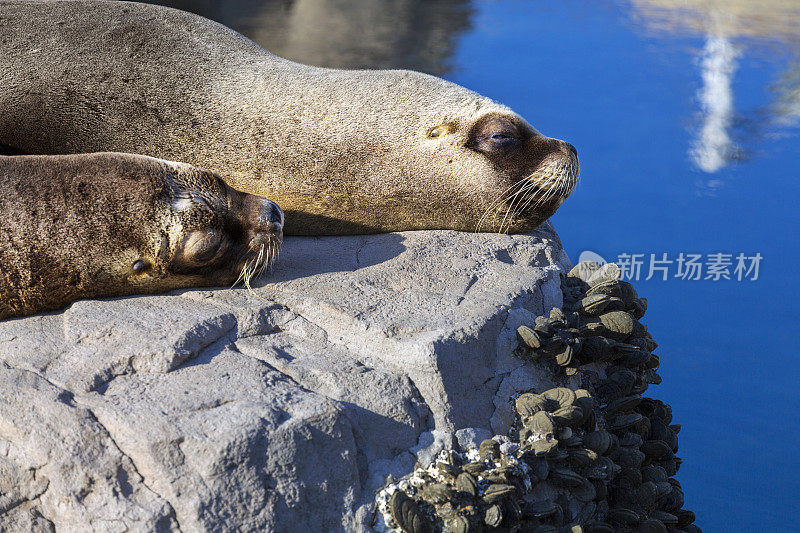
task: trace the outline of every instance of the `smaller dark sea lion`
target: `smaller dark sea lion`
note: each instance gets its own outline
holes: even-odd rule
[[[52,156],[0,156],[0,319],[59,309],[78,299],[162,292],[182,287],[231,285],[259,274],[275,257],[282,241],[283,213],[273,201],[232,189],[218,175],[189,165],[142,156],[118,153]]]

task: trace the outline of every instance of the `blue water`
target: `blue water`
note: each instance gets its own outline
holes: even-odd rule
[[[645,321],[660,346],[662,384],[648,392],[672,405],[675,422],[682,424],[679,455],[685,460],[677,477],[684,487],[686,507],[695,511],[704,531],[800,531],[796,517],[800,490],[799,373],[797,363],[800,247],[797,242],[800,179],[800,16],[792,39],[770,37],[770,26],[745,41],[731,36],[727,45],[737,50],[727,80],[713,92],[718,111],[728,117],[720,130],[732,140],[721,161],[699,165],[690,154],[705,120],[699,94],[704,85],[702,55],[707,38],[702,32],[653,32],[634,17],[632,2],[557,0],[542,1],[394,0],[395,14],[404,20],[381,19],[385,4],[364,0],[330,2],[229,0],[219,1],[159,0],[165,4],[193,10],[241,30],[267,48],[295,60],[328,66],[399,67],[428,70],[509,105],[545,134],[567,140],[578,148],[582,175],[578,188],[552,219],[573,262],[587,249],[613,261],[621,254],[669,255],[726,253],[762,256],[758,280],[698,281],[676,279],[673,263],[669,279],[633,280],[640,294],[650,301]],[[317,31],[301,39],[312,45],[294,49],[285,37],[301,3],[339,16],[316,17]],[[770,110],[775,94],[771,88],[794,68],[796,116],[778,115]],[[716,5],[745,5],[745,0],[717,0]],[[770,7],[754,2],[755,14],[767,13]],[[731,109],[725,109],[725,95],[732,97]],[[427,56],[418,52],[419,43],[426,44]],[[385,31],[374,31],[379,24],[391,24]]]
[[[702,81],[698,56],[706,43],[702,35],[657,36],[632,23],[626,5],[571,1],[530,3],[509,1],[476,3],[472,30],[462,36],[450,79],[509,105],[545,134],[569,140],[578,148],[581,165],[581,184],[552,219],[573,262],[587,249],[611,260],[624,253],[668,254],[668,259],[683,253],[763,255],[757,281],[640,280],[633,283],[650,304],[645,320],[659,345],[663,383],[648,392],[672,405],[676,422],[682,424],[679,455],[685,460],[678,476],[686,495],[686,507],[694,510],[704,531],[798,531],[796,515],[800,491],[798,362],[797,351],[800,248],[797,237],[800,190],[800,136],[797,128],[767,125],[764,111],[773,96],[768,89],[785,69],[800,65],[800,46],[760,48],[756,42],[743,43],[731,84],[736,113],[730,129],[748,159],[731,162],[713,173],[700,170],[688,155],[701,124],[698,96]]]

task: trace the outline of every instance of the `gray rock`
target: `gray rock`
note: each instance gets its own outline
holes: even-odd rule
[[[390,474],[397,479],[446,448],[476,444],[489,435],[508,432],[513,396],[532,387],[552,388],[552,375],[511,355],[517,326],[561,303],[560,274],[571,266],[550,223],[530,234],[510,236],[437,231],[349,237],[287,238],[278,264],[255,291],[236,289],[185,290],[164,295],[77,302],[62,312],[0,322],[0,531],[261,531],[369,531],[375,493]]]
[[[456,431],[455,434],[459,447],[462,451],[466,451],[472,448],[477,448],[483,440],[491,439],[493,436],[492,432],[485,428],[479,428],[471,427],[469,428],[463,428]]]

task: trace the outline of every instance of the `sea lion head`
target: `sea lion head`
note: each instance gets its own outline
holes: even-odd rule
[[[337,233],[415,229],[452,229],[465,231],[520,232],[530,230],[550,217],[575,188],[579,168],[576,149],[569,143],[543,135],[511,109],[444,79],[412,71],[343,71],[316,69],[317,84],[307,82],[309,93],[320,93],[303,100],[303,117],[284,123],[292,140],[281,139],[277,142],[298,151],[306,144],[306,152],[299,155],[307,168],[298,170],[305,188],[317,184],[341,183],[337,193],[334,187],[318,188],[304,195],[301,187],[286,198],[275,198],[286,209],[291,233]],[[323,213],[329,219],[318,225],[308,213]],[[295,123],[304,131],[292,131]]]
[[[76,300],[162,292],[185,287],[231,285],[243,280],[246,285],[274,259],[282,240],[284,219],[281,209],[272,201],[233,189],[216,174],[185,164],[125,153],[96,153],[55,156],[24,156],[0,157],[0,172],[7,186],[0,190],[0,209],[4,239],[0,240],[0,319],[58,309]]]
[[[242,282],[249,287],[250,281],[264,271],[276,257],[283,238],[284,214],[277,204],[267,199],[239,191],[226,184],[218,175],[183,163],[163,162],[166,167],[163,177],[163,183],[155,201],[158,211],[155,218],[159,221],[160,231],[154,233],[123,262],[123,269],[127,269],[127,280],[134,285],[158,286],[164,284],[171,288],[200,285],[233,285]]]

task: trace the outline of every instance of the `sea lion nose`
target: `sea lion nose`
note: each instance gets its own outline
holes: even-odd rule
[[[570,154],[574,157],[577,158],[577,151],[575,147],[571,144],[567,142],[563,141],[559,141],[560,145],[561,145],[561,149],[564,153],[568,155]]]
[[[266,199],[261,199],[260,205],[254,230],[257,236],[271,235],[274,238],[281,240],[283,231],[284,217],[283,211],[276,203]]]
[[[284,218],[283,213],[279,206],[273,202],[270,201],[269,218],[270,222],[277,224],[283,224]]]
[[[284,216],[280,207],[274,202],[264,199],[262,202],[262,206],[259,215],[260,222],[268,224],[283,226]]]

